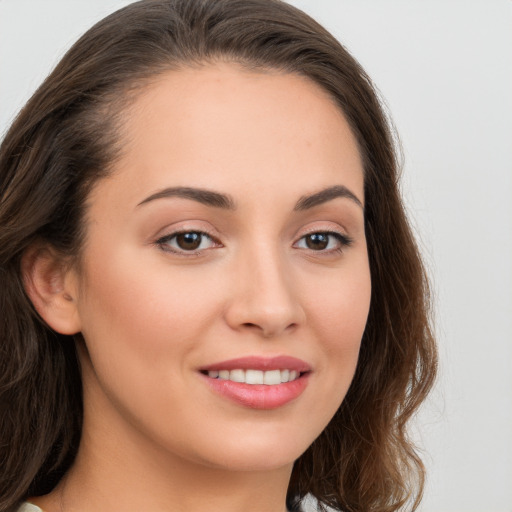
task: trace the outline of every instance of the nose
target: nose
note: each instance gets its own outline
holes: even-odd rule
[[[275,337],[294,330],[305,321],[305,314],[299,298],[298,288],[286,259],[279,255],[276,251],[263,250],[256,254],[241,256],[237,266],[232,276],[232,292],[225,315],[226,320],[232,329],[239,331],[251,331],[265,338]]]

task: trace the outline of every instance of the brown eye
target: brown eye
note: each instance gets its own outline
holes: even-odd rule
[[[329,234],[325,233],[313,233],[305,237],[305,241],[306,245],[309,249],[316,250],[322,250],[326,249],[329,244]]]
[[[349,247],[352,243],[352,239],[341,233],[331,231],[327,232],[313,232],[302,237],[296,242],[295,247],[312,251],[327,253],[338,251],[342,251],[344,247]]]
[[[203,236],[200,232],[188,232],[186,233],[181,233],[175,236],[176,241],[176,245],[181,249],[186,251],[195,250],[199,248],[201,244]]]
[[[218,246],[218,242],[214,241],[211,236],[206,233],[198,231],[183,231],[163,237],[156,242],[165,251],[177,253],[197,253],[203,250],[209,249],[213,247]]]

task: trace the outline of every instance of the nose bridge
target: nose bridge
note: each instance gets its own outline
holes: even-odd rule
[[[230,321],[239,328],[242,326],[257,329],[266,337],[278,334],[299,324],[303,317],[301,306],[293,281],[292,269],[287,263],[286,256],[277,244],[265,243],[265,239],[260,239],[256,242],[249,245],[239,254],[238,268],[234,277],[236,292],[231,307]]]
[[[254,298],[257,303],[260,299],[263,304],[273,304],[274,307],[284,307],[293,301],[292,297],[293,293],[291,283],[290,269],[286,267],[283,256],[276,246],[261,244],[261,246],[254,250],[251,257],[247,255],[248,267],[248,275],[252,274],[254,280],[253,285]]]

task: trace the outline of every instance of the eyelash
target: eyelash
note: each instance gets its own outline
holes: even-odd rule
[[[201,239],[200,246],[204,238],[208,239],[214,244],[212,247],[218,246],[223,246],[218,240],[207,232],[199,230],[182,230],[164,236],[160,238],[155,242],[163,251],[170,252],[177,255],[187,257],[199,256],[203,251],[207,250],[211,247],[200,249],[187,250],[182,248],[171,248],[169,242],[176,239],[181,235],[198,235]],[[300,242],[314,235],[320,235],[334,238],[338,242],[338,246],[334,248],[317,250],[306,247],[303,248],[314,253],[325,255],[336,253],[341,253],[344,249],[349,247],[353,244],[353,240],[346,235],[335,231],[313,231],[304,235],[293,245],[295,246]],[[332,241],[328,240],[328,244]]]
[[[320,235],[334,238],[338,243],[337,247],[325,250],[317,250],[309,248],[312,252],[319,253],[326,255],[343,252],[343,250],[349,247],[353,244],[353,239],[346,235],[335,231],[330,231],[313,231],[302,236],[294,245],[314,235]],[[328,240],[328,244],[331,242]]]
[[[204,238],[210,239],[214,246],[221,246],[222,244],[214,237],[205,231],[197,230],[181,230],[162,237],[156,241],[156,244],[164,251],[179,255],[180,256],[188,257],[199,256],[201,252],[208,249],[201,249],[187,250],[180,248],[171,248],[169,243],[181,235],[193,234],[201,236],[201,245]]]

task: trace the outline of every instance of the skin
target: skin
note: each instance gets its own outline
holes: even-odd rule
[[[54,492],[33,500],[47,512],[72,511],[284,511],[286,491],[293,464],[327,425],[346,393],[354,373],[369,307],[371,286],[364,229],[363,171],[357,144],[343,115],[324,90],[304,77],[276,72],[250,72],[234,64],[212,64],[201,67],[169,72],[147,87],[127,113],[123,130],[124,151],[111,176],[97,183],[88,201],[87,232],[80,268],[66,268],[50,248],[39,249],[26,257],[27,288],[38,311],[53,328],[64,333],[82,332],[84,342],[79,345],[84,387],[84,428],[78,459]],[[306,361],[311,367],[307,389],[292,402],[272,410],[255,410],[218,395],[207,386],[198,368],[220,361],[251,355],[267,356],[290,355]],[[196,199],[175,196],[146,199],[169,187],[194,187],[229,195],[233,208],[206,205]],[[300,199],[331,187],[345,187],[356,197],[330,197],[307,209],[296,208]],[[181,250],[172,234],[182,230],[208,232],[197,251]],[[333,232],[352,239],[348,246],[329,234],[327,248],[309,248],[307,234]]]

